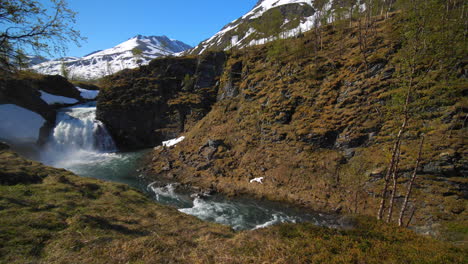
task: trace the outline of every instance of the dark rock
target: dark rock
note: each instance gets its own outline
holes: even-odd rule
[[[37,89],[37,90],[41,90],[54,95],[62,96],[67,97],[74,98],[80,101],[83,99],[80,92],[76,89],[74,85],[65,78],[59,75],[46,75],[42,78],[33,80],[32,83],[33,87]]]
[[[392,78],[394,71],[395,73],[395,68],[391,68],[383,72],[382,76],[381,81],[387,80],[391,78]]]
[[[39,176],[39,175],[21,171],[5,172],[0,171],[0,185],[7,185],[28,184],[37,184],[42,182],[43,178],[43,177]]]
[[[235,97],[239,95],[239,85],[242,78],[242,69],[243,65],[242,61],[238,61],[232,65],[230,69],[226,69],[226,73],[224,74],[228,74],[228,79],[226,83],[222,87],[218,96],[218,101],[223,100],[227,98],[230,98]]]
[[[179,58],[173,57],[153,60],[148,66],[144,66],[137,70],[127,70],[107,78],[109,86],[102,89],[97,103],[97,119],[102,121],[106,126],[120,149],[136,149],[158,145],[163,141],[175,137],[183,131],[189,114],[192,122],[200,120],[211,110],[211,106],[216,102],[216,96],[218,88],[218,80],[223,71],[226,55],[221,52],[209,53],[199,58]],[[178,97],[183,90],[187,76],[193,81],[193,88],[189,97]],[[191,100],[192,96],[198,99],[196,104]]]
[[[5,143],[0,141],[0,151],[3,150],[8,150],[10,147]]]
[[[372,65],[370,65],[369,72],[367,76],[369,77],[373,77],[375,76],[385,67],[386,63],[387,62],[379,62]]]
[[[356,152],[354,148],[349,148],[344,150],[344,155],[345,159],[349,159],[348,160],[352,158],[353,156],[354,158],[355,152]]]
[[[209,169],[212,165],[212,164],[208,162],[208,163],[199,164],[196,168],[197,171],[200,171]]]
[[[220,146],[226,146],[226,145],[223,140],[215,140],[209,139],[207,143],[207,145],[211,148],[218,148]]]
[[[344,207],[340,205],[333,210],[333,211],[338,214],[342,212],[343,208]]]
[[[17,78],[11,77],[0,77],[0,104],[13,104],[34,112],[42,116],[46,121],[40,131],[38,142],[39,145],[43,144],[47,139],[56,122],[56,111],[55,107],[49,105],[41,99],[40,89],[41,90],[51,94],[59,96],[63,96],[77,99],[78,101],[83,102],[79,91],[66,79],[60,76],[56,76],[44,75],[46,76]]]
[[[427,163],[423,165],[422,170],[423,173],[436,175],[446,177],[465,177],[466,167],[467,166],[463,160],[462,155],[457,152],[452,153],[444,153],[440,154],[438,158]]]
[[[315,133],[311,133],[300,139],[304,142],[321,148],[333,148],[337,139],[338,135],[338,131],[328,131],[322,134]]]

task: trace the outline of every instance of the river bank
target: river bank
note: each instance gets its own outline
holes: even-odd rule
[[[54,263],[72,262],[76,263],[105,262],[120,263],[137,262],[150,263],[154,262],[203,263],[241,263],[256,262],[297,263],[312,262],[341,263],[346,262],[387,263],[462,263],[467,256],[466,252],[451,245],[418,235],[409,230],[378,222],[370,218],[360,217],[348,218],[349,229],[331,229],[308,224],[284,224],[258,230],[235,232],[228,227],[203,221],[172,208],[158,204],[140,192],[126,185],[77,176],[65,170],[48,167],[36,162],[27,160],[9,150],[0,150],[0,226],[2,230],[0,237],[0,262],[11,263],[39,262]]]

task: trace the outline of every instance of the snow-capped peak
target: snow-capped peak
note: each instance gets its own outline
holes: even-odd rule
[[[166,36],[149,36],[137,35],[112,48],[91,53],[81,58],[76,58],[70,57],[46,62],[34,66],[33,69],[41,73],[48,74],[67,74],[70,79],[95,79],[112,74],[118,71],[129,68],[135,68],[141,65],[147,64],[153,59],[158,57],[172,55],[191,48],[190,46],[180,41],[170,39]],[[135,48],[142,51],[141,55],[134,55],[133,51]]]
[[[263,44],[277,38],[279,36],[266,36],[255,29],[255,24],[256,20],[262,18],[270,10],[276,8],[281,8],[281,13],[283,17],[283,23],[280,29],[280,38],[285,38],[294,36],[311,29],[315,23],[316,11],[314,7],[314,0],[260,0],[253,8],[253,9],[241,17],[228,24],[217,33],[210,38],[202,42],[196,47],[183,53],[185,54],[200,54],[207,50],[216,49],[227,49],[235,47],[240,48],[248,46]],[[329,0],[328,5],[334,1]]]

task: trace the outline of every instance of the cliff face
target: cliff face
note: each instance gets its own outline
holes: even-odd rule
[[[130,70],[108,77],[104,82],[98,102],[97,118],[105,123],[119,147],[123,149],[135,149],[154,146],[167,139],[172,138],[185,130],[185,126],[199,120],[210,110],[212,105],[216,100],[216,95],[219,84],[219,78],[222,72],[226,58],[225,53],[210,53],[202,57],[167,58],[154,60],[148,66],[144,66],[137,70]]]

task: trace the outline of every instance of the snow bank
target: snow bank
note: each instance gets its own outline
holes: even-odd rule
[[[61,104],[73,104],[78,103],[78,100],[73,98],[66,97],[54,95],[47,93],[43,91],[39,91],[41,92],[41,99],[45,101],[49,105],[58,103]]]
[[[38,140],[40,129],[43,125],[45,121],[43,117],[36,113],[26,109],[13,104],[5,104],[0,106],[0,138],[1,138],[7,141],[20,142],[25,142],[30,141],[35,142]]]
[[[89,90],[78,87],[75,88],[81,93],[81,97],[85,99],[89,99],[92,100],[96,98],[98,96],[99,92],[98,90]]]
[[[168,147],[174,146],[179,143],[183,141],[186,138],[184,136],[177,138],[162,142],[162,145]]]

